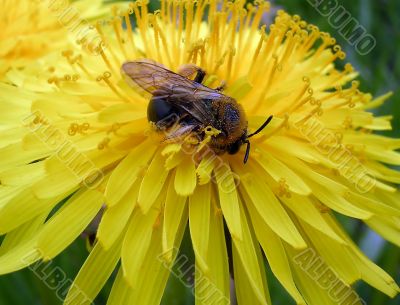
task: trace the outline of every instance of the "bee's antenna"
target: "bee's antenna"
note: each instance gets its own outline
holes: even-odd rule
[[[244,158],[243,163],[246,164],[248,160],[250,151],[250,142],[247,140],[245,140],[244,143],[247,144],[246,150]]]
[[[250,152],[250,146],[251,148],[250,142],[248,139],[253,136],[257,134],[263,130],[271,121],[273,117],[272,115],[267,118],[267,119],[256,131],[246,137],[246,140],[242,143],[247,144],[246,150],[243,162],[246,164],[248,160]]]
[[[273,116],[272,115],[267,118],[267,119],[256,131],[251,134],[247,136],[247,139],[257,134],[263,130],[270,122],[272,120]]]

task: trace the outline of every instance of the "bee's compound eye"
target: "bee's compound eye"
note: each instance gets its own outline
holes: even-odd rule
[[[158,123],[158,122],[167,118],[173,114],[173,108],[171,104],[167,101],[163,99],[153,97],[150,101],[147,108],[147,117],[150,122]]]
[[[239,140],[235,142],[230,145],[229,144],[228,150],[227,150],[229,154],[235,154],[239,151],[242,144],[242,142],[243,141]]]

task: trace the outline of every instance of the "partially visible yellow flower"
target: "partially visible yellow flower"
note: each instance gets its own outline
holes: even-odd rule
[[[43,56],[66,47],[73,42],[75,33],[75,40],[83,39],[84,34],[88,32],[89,21],[96,17],[103,15],[106,11],[101,0],[80,0],[76,1],[58,0],[0,0],[0,78],[11,67],[20,68],[32,63]]]
[[[0,155],[0,234],[7,234],[0,249],[0,273],[13,272],[41,259],[48,260],[62,252],[89,224],[101,209],[106,207],[97,232],[97,241],[66,299],[66,304],[81,304],[87,298],[94,299],[115,268],[119,269],[108,304],[159,304],[175,254],[171,249],[179,247],[187,222],[196,258],[196,304],[226,304],[230,297],[230,277],[228,259],[232,261],[238,304],[271,304],[263,263],[263,251],[274,274],[298,304],[325,305],[342,303],[343,296],[353,298],[354,304],[362,303],[350,287],[360,279],[393,298],[400,289],[390,276],[367,258],[352,241],[336,220],[334,212],[362,220],[389,241],[399,245],[400,197],[395,185],[400,183],[400,173],[388,168],[383,163],[400,165],[400,140],[376,135],[372,131],[390,129],[390,117],[376,117],[367,110],[382,104],[388,95],[375,99],[359,90],[356,74],[349,63],[342,72],[335,67],[334,62],[346,56],[332,37],[295,16],[279,11],[274,24],[260,27],[263,14],[269,11],[269,4],[263,1],[244,7],[245,1],[199,1],[162,1],[162,10],[150,15],[146,1],[137,1],[105,23],[95,25],[107,48],[97,56],[65,49],[62,58],[43,63],[39,73],[30,75],[30,82],[39,81],[36,76],[47,77],[46,92],[41,93],[3,84],[0,91],[0,117],[2,131]],[[252,140],[252,147],[249,162],[243,165],[243,149],[235,155],[215,155],[197,142],[166,144],[158,134],[154,134],[145,116],[148,100],[131,88],[119,73],[122,63],[140,58],[153,59],[175,72],[183,64],[193,63],[207,71],[206,85],[213,88],[226,81],[226,94],[236,99],[245,109],[251,132],[259,127],[270,114],[275,115],[272,123]],[[62,199],[67,199],[55,214],[50,214]],[[231,240],[232,256],[228,257],[226,242]],[[336,284],[334,292],[326,288],[334,279]],[[138,28],[132,28],[132,15]]]

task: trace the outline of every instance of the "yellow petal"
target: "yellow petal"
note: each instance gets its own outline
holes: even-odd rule
[[[113,171],[110,177],[106,187],[105,193],[107,205],[110,206],[117,204],[128,191],[139,176],[141,172],[148,162],[152,157],[156,147],[154,144],[149,141],[145,141],[137,146],[137,147],[128,154]]]
[[[375,216],[365,222],[375,231],[387,240],[400,247],[400,220],[399,218],[384,216],[386,217],[383,217]]]
[[[159,305],[169,276],[172,271],[172,265],[162,259],[164,256],[162,252],[162,234],[161,225],[154,230],[150,246],[140,269],[146,271],[140,273],[140,280],[131,292],[129,298],[130,304],[151,305]],[[180,245],[185,227],[186,223],[186,219],[180,223],[176,236],[174,247],[174,249],[178,249]],[[178,251],[173,251],[172,263],[173,262]],[[128,304],[125,302],[120,303],[115,303],[115,305]],[[179,276],[176,272],[173,276]]]
[[[318,173],[313,167],[307,165],[303,162],[297,159],[285,156],[285,157],[280,158],[281,161],[285,161],[303,177],[307,178],[331,191],[340,194],[344,194],[349,188],[342,184],[337,181],[331,179],[323,174]]]
[[[101,219],[97,233],[97,238],[99,243],[101,243],[104,249],[107,250],[114,244],[117,238],[121,233],[125,227],[133,211],[136,204],[136,200],[139,189],[139,183],[136,182],[120,201],[116,205],[111,207],[107,207]]]
[[[4,207],[10,200],[25,189],[24,187],[16,186],[8,186],[0,185],[0,209]]]
[[[400,153],[394,151],[381,148],[377,147],[366,147],[365,150],[366,155],[370,158],[378,161],[390,164],[396,165],[400,165]]]
[[[400,148],[400,139],[391,138],[376,134],[361,134],[358,132],[349,132],[343,134],[343,143],[352,145],[369,146],[380,147],[384,147],[388,149],[394,150]]]
[[[38,160],[42,159],[48,156],[50,153],[48,148],[45,148],[42,150],[26,151],[22,149],[22,142],[17,142],[19,143],[11,144],[0,149],[0,169],[4,170],[15,167],[15,166],[24,165],[32,162]]]
[[[210,219],[210,224],[209,247],[213,251],[208,251],[207,260],[207,264],[209,268],[208,272],[206,272],[196,265],[197,270],[195,276],[195,299],[197,305],[223,305],[230,304],[230,278],[228,262],[228,258],[225,239],[222,214],[216,211],[212,211]]]
[[[34,237],[40,229],[44,222],[50,211],[49,211],[35,217],[7,234],[1,244],[0,249],[0,255],[1,255],[22,244],[28,241]]]
[[[391,116],[385,116],[387,117],[381,116],[383,117],[374,117],[371,123],[367,125],[362,126],[362,127],[373,130],[392,130],[392,127],[390,121],[394,118]]]
[[[178,166],[185,158],[185,156],[183,152],[180,151],[176,153],[170,153],[167,158],[165,164],[165,168],[168,170],[170,170]]]
[[[311,272],[310,274],[297,262],[297,258],[302,255],[307,255],[302,253],[307,253],[308,249],[302,251],[297,251],[290,247],[285,244],[285,248],[288,255],[289,261],[291,265],[293,276],[297,286],[307,303],[311,305],[336,305],[342,300],[334,300],[330,294],[329,295],[330,289],[329,291],[330,286],[326,289],[318,283],[319,277],[315,277]],[[311,252],[316,255],[311,258],[315,260],[318,256],[317,252]],[[332,278],[336,281],[338,279]],[[325,268],[325,274],[327,269]],[[347,289],[352,289],[348,287]]]
[[[64,305],[87,305],[92,304],[92,302],[100,291],[114,270],[120,258],[121,240],[118,240],[108,251],[102,248],[101,244],[97,243],[92,250],[71,286],[65,299]]]
[[[338,277],[342,279],[345,283],[349,285],[353,284],[356,280],[360,279],[361,275],[360,271],[354,263],[348,246],[341,244],[334,240],[326,237],[324,234],[305,223],[300,221],[305,232],[323,260],[333,270],[337,273]]]
[[[308,197],[300,196],[294,194],[289,198],[285,197],[280,200],[295,213],[295,215],[310,225],[315,229],[319,231],[329,237],[334,239],[340,243],[345,244],[345,241],[340,238],[335,232],[326,222],[322,216],[320,212],[313,203]]]
[[[400,209],[400,192],[391,193],[382,191],[377,191],[376,194],[377,198],[379,198],[386,201],[385,202],[389,205],[392,206],[397,209]]]
[[[337,109],[333,109],[329,111],[325,111],[321,119],[326,129],[327,128],[337,129],[343,128],[343,120],[346,118],[351,118],[353,127],[359,127],[368,125],[373,122],[373,115],[369,112],[364,111],[360,110],[347,108],[346,107],[342,107]],[[337,118],[344,118],[341,120]]]
[[[87,104],[81,103],[79,97],[72,95],[67,96],[61,92],[52,92],[44,96],[42,95],[40,100],[34,100],[32,103],[31,112],[33,113],[37,112],[44,116],[49,118],[59,116],[61,116],[66,113],[83,113],[87,114],[93,111],[93,108]]]
[[[168,155],[180,152],[182,148],[182,144],[178,143],[170,143],[172,144],[168,144],[162,151],[161,154],[164,156],[168,156]]]
[[[3,234],[12,230],[29,220],[47,211],[56,205],[61,199],[65,198],[65,196],[60,196],[48,199],[38,199],[34,194],[32,190],[28,188],[23,190],[19,192],[4,205],[0,210],[0,234]]]
[[[189,221],[190,233],[194,251],[196,256],[196,264],[199,265],[203,272],[207,273],[208,271],[207,261],[208,253],[209,236],[210,224],[210,209],[211,203],[210,184],[202,186],[198,186],[193,194],[189,197]]]
[[[18,127],[10,128],[6,126],[0,126],[1,137],[0,140],[0,148],[2,148],[6,146],[11,144],[18,143],[22,137],[23,137],[26,132],[26,129],[22,127]]]
[[[267,184],[261,180],[262,175],[258,175],[258,169],[250,163],[246,165],[246,170],[251,171],[258,179],[246,173],[244,168],[239,165],[235,166],[236,172],[240,174],[241,180],[240,188],[246,192],[252,203],[265,223],[277,234],[283,239],[294,247],[297,248],[305,248],[306,244],[296,227],[275,195]]]
[[[122,246],[122,266],[124,271],[124,275],[131,287],[136,287],[141,278],[141,273],[140,271],[150,245],[152,237],[153,229],[155,222],[160,213],[157,209],[152,209],[145,215],[143,215],[140,209],[136,209],[129,224]]]
[[[156,200],[159,194],[162,189],[167,178],[169,172],[164,168],[165,159],[160,152],[156,152],[156,153],[147,170],[141,183],[138,198],[138,204],[144,214],[146,214],[152,206]]]
[[[134,104],[126,103],[120,104],[114,104],[104,109],[98,114],[98,118],[100,122],[107,123],[114,123],[116,122],[121,123],[130,122],[134,120],[140,119],[144,117],[144,113],[143,110],[138,110]]]
[[[178,195],[185,196],[191,195],[193,193],[196,186],[197,179],[196,174],[195,165],[192,159],[187,155],[178,166],[176,170],[175,179],[175,189]]]
[[[69,149],[68,147],[64,153],[62,148],[58,153],[47,159],[46,158],[45,164],[46,172],[49,174],[34,185],[35,195],[41,198],[47,198],[57,196],[66,192],[70,192],[75,189],[80,184],[81,184],[89,188],[95,188],[101,183],[105,181],[102,169],[119,160],[123,155],[119,152],[110,152],[98,153],[98,150],[93,152],[83,153],[73,149],[72,158],[69,154]]]
[[[261,154],[260,158],[256,158],[257,162],[263,167],[265,171],[269,173],[276,182],[278,182],[282,179],[285,179],[285,181],[289,186],[289,190],[301,195],[308,195],[312,192],[309,186],[305,183],[303,179],[301,178],[294,172],[282,162],[275,158],[270,154],[265,151],[264,150]]]
[[[233,266],[235,277],[235,290],[238,304],[252,304],[257,305],[272,304],[270,300],[265,299],[261,300],[257,294],[255,294],[253,288],[252,288],[246,272],[246,268],[240,260],[237,250],[234,248],[232,249],[233,259]]]
[[[42,258],[42,254],[36,247],[37,239],[37,235],[23,243],[11,249],[11,250],[0,256],[0,274],[5,274],[13,272],[24,268],[32,264]]]
[[[44,162],[37,162],[28,164],[21,166],[15,167],[11,169],[4,171],[0,174],[0,180],[3,185],[23,185],[30,184],[36,181],[45,175]]]
[[[310,186],[313,188],[313,193],[316,198],[320,200],[323,204],[332,209],[344,215],[355,218],[362,219],[367,219],[371,217],[372,213],[364,209],[359,208],[344,198],[343,195],[328,191],[327,189],[314,183],[314,182],[309,181]]]
[[[245,295],[255,302],[255,304],[271,304],[268,289],[266,283],[264,264],[262,262],[260,250],[258,243],[253,239],[252,232],[242,207],[240,205],[240,210],[242,222],[243,236],[242,241],[232,237],[232,249],[234,256],[235,278],[240,280],[236,283],[237,287],[237,291],[241,295]],[[239,297],[244,301],[243,296]],[[247,302],[241,303],[246,304]],[[250,292],[245,290],[250,290]]]
[[[359,248],[351,239],[343,229],[341,225],[332,217],[329,215],[324,215],[325,219],[346,242],[349,246],[352,251],[351,254],[353,254],[353,262],[361,272],[361,278],[366,282],[372,286],[393,298],[397,294],[400,292],[400,289],[396,283],[391,276],[390,276],[383,270],[378,266],[374,264],[371,260],[362,253]]]
[[[60,194],[69,193],[73,192],[78,186],[82,181],[81,177],[77,176],[74,172],[63,167],[55,174],[47,175],[43,178],[37,182],[32,187],[36,196],[42,200],[47,200],[53,197],[60,196]]]
[[[202,159],[197,167],[196,171],[199,181],[199,185],[208,184],[211,179],[212,175],[212,171],[215,165],[215,158],[216,158],[214,154],[206,154]]]
[[[302,160],[312,164],[318,164],[320,161],[318,157],[312,152],[310,146],[305,144],[302,142],[296,141],[288,137],[278,136],[274,136],[269,138],[267,143],[264,148],[268,151],[274,151],[274,155],[282,155],[286,157],[287,154],[290,157],[296,157]],[[288,150],[288,147],[296,147],[297,149]]]
[[[214,168],[215,176],[218,188],[219,200],[220,205],[225,219],[231,235],[238,239],[242,239],[242,234],[241,217],[238,198],[237,189],[237,180],[235,181],[233,173],[228,163],[222,162],[218,167]]]
[[[15,124],[15,122],[20,122],[22,118],[26,117],[29,113],[32,99],[35,99],[35,95],[33,92],[29,92],[12,85],[6,84],[3,81],[0,85],[0,121],[4,124]],[[12,111],[9,110],[12,109]]]
[[[38,239],[38,248],[46,259],[50,259],[54,257],[70,245],[77,236],[82,233],[99,211],[104,202],[103,194],[94,190],[83,189],[74,194],[64,205],[61,210],[46,223],[40,233]]]
[[[398,184],[400,184],[400,172],[397,171],[389,168],[378,162],[366,162],[365,165],[370,175],[379,179],[390,182]]]
[[[392,207],[384,203],[385,200],[379,199],[379,201],[369,197],[368,195],[361,195],[354,192],[349,192],[346,197],[350,202],[357,206],[361,208],[372,212],[377,215],[384,215],[388,217],[393,216],[400,217],[400,210],[395,207]]]
[[[272,271],[283,286],[295,300],[297,304],[305,304],[305,301],[299,292],[293,279],[293,277],[285,250],[281,240],[265,223],[260,217],[254,207],[248,204],[248,209],[251,216],[253,226],[254,226],[255,233],[260,244],[264,251]]]
[[[162,243],[163,247],[163,251],[166,255],[165,259],[170,262],[172,259],[172,249],[175,242],[177,232],[179,228],[180,223],[188,218],[187,214],[187,210],[186,197],[178,195],[175,190],[174,185],[174,181],[173,177],[171,177],[167,192],[164,210],[163,232]]]
[[[123,275],[123,269],[124,268],[120,267],[117,275],[114,281],[111,292],[109,296],[107,301],[107,305],[115,305],[128,304],[130,295],[131,295],[132,289],[127,282]]]
[[[366,104],[361,106],[360,109],[372,109],[380,106],[388,99],[393,95],[393,92],[389,92],[376,98],[370,102]]]
[[[147,126],[145,125],[148,124],[147,118],[142,118],[144,119],[140,119],[132,121],[131,121],[128,123],[123,124],[118,130],[118,134],[122,136],[127,136],[134,135],[143,134],[144,130],[143,131],[143,126]]]
[[[122,267],[119,267],[117,275],[115,278],[110,294],[108,297],[107,301],[107,305],[115,305],[126,304],[129,302],[129,298],[131,290],[132,289],[127,282],[124,277],[124,273],[122,269]]]

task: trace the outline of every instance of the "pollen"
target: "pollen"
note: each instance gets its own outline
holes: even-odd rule
[[[157,258],[166,258],[172,264],[176,254],[170,250],[181,248],[182,239],[194,249],[195,286],[201,281],[214,290],[201,293],[220,292],[218,299],[233,303],[230,285],[233,273],[238,304],[270,304],[265,268],[266,263],[296,304],[320,305],[325,299],[333,304],[328,291],[311,285],[309,276],[294,263],[304,249],[315,252],[350,290],[355,281],[362,280],[393,298],[400,291],[393,279],[362,254],[337,220],[338,214],[364,222],[387,240],[400,245],[398,230],[400,174],[394,169],[400,165],[399,141],[375,132],[391,129],[391,116],[380,116],[370,110],[383,104],[391,93],[376,98],[362,91],[355,69],[350,64],[338,65],[347,56],[333,37],[296,16],[279,9],[273,22],[266,22],[271,6],[267,1],[161,0],[161,9],[152,13],[147,0],[113,5],[110,13],[92,6],[99,1],[74,0],[92,25],[89,30],[96,34],[96,46],[87,47],[89,39],[72,36],[47,14],[34,8],[40,1],[16,1],[27,6],[9,0],[0,14],[12,20],[0,34],[0,42],[10,47],[4,59],[7,80],[1,84],[0,98],[2,133],[0,149],[0,235],[6,235],[0,250],[0,274],[12,272],[41,260],[55,258],[102,212],[94,247],[71,287],[81,287],[85,300],[77,299],[73,289],[66,295],[65,304],[92,302],[113,271],[117,268],[109,304],[159,304],[171,269]],[[180,74],[182,65],[196,65],[206,72],[204,86],[201,98],[195,100],[197,106],[227,95],[243,108],[241,140],[250,145],[232,145],[230,153],[215,154],[211,147],[221,135],[211,119],[215,113],[205,106],[197,117],[183,106],[172,129],[159,128],[147,119],[147,107],[154,91],[171,84],[164,75],[140,73],[147,81],[138,89],[121,75],[122,64],[138,60],[155,62],[154,66]],[[45,129],[50,140],[43,144],[32,131],[41,132]],[[58,47],[37,60],[54,42]],[[15,32],[27,39],[16,45]],[[183,85],[173,83],[172,89],[184,89]],[[62,150],[53,145],[64,139]],[[50,121],[53,128],[39,128]],[[86,177],[98,177],[95,184]],[[92,14],[102,12],[101,20]]]
[[[121,128],[121,124],[116,122],[117,123],[113,123],[111,126],[107,131],[108,135],[110,133],[114,133],[112,134],[117,135],[118,130]]]
[[[104,138],[97,146],[97,147],[99,150],[103,150],[108,147],[109,144],[111,139],[108,137]]]
[[[282,197],[284,196],[288,198],[291,198],[291,194],[289,190],[289,186],[285,178],[281,178],[278,183],[278,185],[276,189],[276,192],[278,196]]]
[[[68,129],[68,135],[73,136],[77,134],[78,133],[82,134],[86,133],[89,129],[90,128],[90,124],[86,122],[86,123],[79,124],[77,123],[71,123],[71,124]]]

